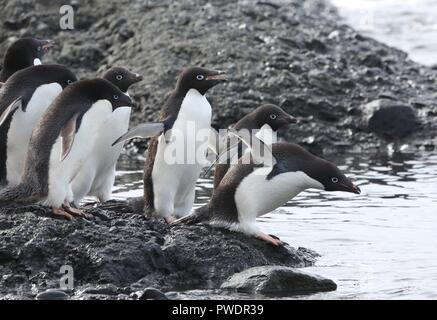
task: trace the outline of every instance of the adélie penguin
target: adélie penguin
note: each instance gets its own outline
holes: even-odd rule
[[[66,88],[55,100],[48,109],[33,132],[30,142],[23,176],[19,184],[15,186],[9,186],[0,191],[0,202],[13,202],[32,203],[38,202],[52,208],[54,214],[70,219],[75,215],[82,215],[81,211],[70,207],[67,201],[71,182],[93,151],[94,142],[104,122],[113,111],[120,107],[131,106],[131,99],[109,81],[102,79],[91,79],[76,82]]]
[[[103,125],[96,136],[94,143],[93,151],[81,168],[71,185],[74,205],[79,206],[81,200],[88,195],[96,197],[100,202],[104,202],[110,199],[115,178],[116,170],[116,164],[122,149],[122,145],[111,145],[114,141],[128,130],[131,111],[131,107],[127,106],[118,108],[109,114]],[[133,84],[142,80],[142,76],[120,67],[113,67],[103,74],[103,78],[109,81],[115,85],[126,94],[129,87]]]
[[[235,231],[239,231],[277,246],[283,244],[278,238],[264,233],[256,226],[256,218],[272,211],[288,202],[301,192],[310,188],[328,191],[344,191],[359,194],[361,190],[356,186],[332,163],[312,154],[296,144],[288,143],[273,143],[270,148],[261,143],[261,145],[268,149],[273,158],[272,165],[258,161],[247,162],[247,158],[251,153],[250,149],[240,158],[239,163],[229,169],[214,192],[211,202],[212,211],[205,221],[214,226],[224,227]],[[262,154],[258,150],[256,154]]]
[[[43,114],[56,97],[69,85],[76,81],[76,77],[70,70],[63,66],[59,65],[45,65],[32,66],[18,71],[11,76],[0,90],[0,183],[17,184],[20,180],[24,167],[28,146],[32,131],[37,124]]]
[[[47,40],[41,40],[27,37],[25,38],[20,38],[10,45],[7,50],[3,60],[3,67],[0,73],[0,82],[4,83],[9,77],[17,71],[33,65],[39,65],[44,55],[53,45],[53,41]]]
[[[193,205],[195,194],[195,184],[204,165],[195,156],[195,161],[177,162],[169,161],[168,156],[174,150],[181,150],[186,153],[186,159],[192,156],[192,151],[197,152],[210,138],[205,136],[206,142],[197,136],[199,132],[209,131],[211,127],[211,106],[205,96],[209,89],[226,80],[224,73],[199,67],[193,67],[185,70],[180,74],[175,88],[161,110],[160,122],[153,124],[144,124],[134,128],[118,139],[116,143],[136,137],[153,137],[149,142],[144,171],[144,209],[146,213],[164,218],[168,224],[173,221],[175,216],[179,217],[189,214]]]

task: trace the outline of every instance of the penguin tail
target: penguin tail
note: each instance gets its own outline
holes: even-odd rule
[[[12,186],[8,186],[0,190],[0,203],[14,202],[27,203],[32,202],[32,198],[34,198],[34,194],[32,189],[28,185],[24,183],[20,183],[20,184]]]
[[[212,216],[212,209],[208,204],[205,205],[197,209],[191,214],[178,219],[171,223],[171,226],[182,225],[191,225],[199,223],[204,223],[211,220]]]

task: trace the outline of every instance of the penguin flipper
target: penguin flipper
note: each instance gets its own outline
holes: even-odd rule
[[[0,128],[5,121],[8,117],[8,116],[17,110],[17,109],[22,107],[22,97],[20,96],[11,103],[4,111],[0,116]]]
[[[157,135],[164,131],[164,124],[162,123],[148,123],[144,124],[141,124],[131,129],[127,132],[118,138],[112,145],[113,146],[119,143],[135,138],[149,138]]]
[[[61,130],[60,135],[62,142],[61,161],[63,161],[68,155],[71,149],[73,144],[76,131],[77,119],[79,115],[78,113],[74,114],[70,119],[64,126]]]

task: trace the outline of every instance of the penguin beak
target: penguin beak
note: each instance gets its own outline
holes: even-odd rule
[[[50,40],[42,40],[41,43],[42,43],[42,47],[45,53],[46,52],[47,52],[49,48],[53,47],[54,45],[54,41]]]
[[[359,187],[352,184],[350,186],[340,183],[340,184],[343,188],[342,187],[343,191],[354,193],[357,194],[359,194],[361,193],[361,191]]]
[[[208,81],[212,80],[215,81],[222,82],[227,81],[226,72],[222,71],[217,71],[217,73],[216,74],[207,76],[206,79]]]
[[[132,77],[131,75],[132,83],[136,83],[143,80],[143,76],[139,74],[136,73],[132,75]]]
[[[294,124],[298,123],[298,119],[297,119],[294,117],[290,115],[288,119],[288,120],[290,124]]]

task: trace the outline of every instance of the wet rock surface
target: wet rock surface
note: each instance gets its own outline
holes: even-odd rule
[[[296,249],[288,245],[277,248],[245,235],[203,225],[169,227],[162,221],[129,212],[129,208],[122,202],[110,202],[99,207],[87,209],[87,219],[76,219],[69,221],[55,219],[42,207],[38,212],[35,206],[29,207],[7,206],[0,209],[0,275],[0,298],[47,299],[165,299],[165,292],[201,289],[218,289],[223,282],[233,274],[255,266],[276,265],[292,267],[305,267],[313,264],[317,256],[315,252],[302,248]],[[61,290],[61,266],[71,266],[73,270],[74,287],[70,292]]]
[[[235,274],[221,285],[221,289],[252,294],[262,294],[272,296],[287,296],[295,294],[308,294],[316,292],[329,291],[336,290],[337,286],[333,281],[319,276],[306,273],[292,268],[276,266],[264,266],[251,268]]]
[[[433,145],[436,134],[436,103],[437,71],[412,62],[405,53],[363,36],[342,22],[333,6],[324,0],[226,1],[189,0],[185,1],[156,0],[146,1],[115,0],[73,1],[75,30],[59,30],[59,5],[49,1],[7,1],[0,10],[0,56],[14,37],[30,35],[54,39],[58,45],[46,56],[45,61],[61,63],[71,67],[79,77],[92,77],[115,65],[124,66],[143,75],[145,80],[133,87],[131,93],[137,104],[132,123],[158,119],[158,111],[181,69],[191,65],[202,65],[228,71],[230,81],[213,89],[208,95],[213,107],[213,125],[217,128],[225,128],[262,103],[275,103],[281,105],[289,112],[303,119],[298,126],[292,126],[280,134],[286,139],[303,144],[316,153],[322,153],[324,149],[340,146],[351,151],[373,149],[385,144],[386,140],[361,123],[365,105],[374,100],[389,96],[397,102],[411,107],[422,125],[416,130],[406,130],[405,141],[415,145]],[[144,151],[145,143],[137,141],[134,145]]]

